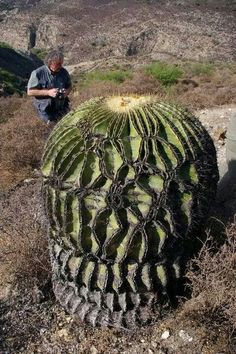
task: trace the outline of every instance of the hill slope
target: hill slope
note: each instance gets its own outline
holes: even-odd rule
[[[39,66],[42,62],[35,56],[30,56],[23,53],[18,52],[11,48],[5,47],[0,45],[0,96],[3,95],[11,94],[15,92],[21,93],[21,91],[25,89],[25,86],[28,79],[32,70]]]
[[[17,48],[28,50],[35,48],[51,48],[59,45],[64,47],[68,63],[73,64],[79,61],[94,60],[111,57],[134,58],[148,57],[152,59],[164,59],[177,58],[184,59],[230,61],[235,60],[236,54],[233,44],[235,40],[235,13],[236,6],[234,1],[189,1],[121,0],[117,1],[101,0],[65,0],[51,1],[41,0],[19,0],[10,2],[11,8],[0,11],[0,28],[2,39]],[[16,20],[18,25],[16,30],[15,26]],[[0,4],[7,3],[3,0]]]

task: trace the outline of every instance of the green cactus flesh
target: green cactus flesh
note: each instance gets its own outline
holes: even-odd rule
[[[46,146],[42,164],[44,200],[49,223],[49,236],[54,274],[54,289],[56,296],[69,312],[77,315],[84,321],[93,325],[132,326],[145,323],[153,317],[162,313],[163,305],[180,277],[191,246],[199,236],[198,231],[206,217],[210,203],[214,199],[218,177],[218,172],[213,142],[198,120],[187,111],[176,106],[160,102],[153,96],[114,97],[93,99],[79,106],[76,110],[65,117],[55,128],[49,138]]]

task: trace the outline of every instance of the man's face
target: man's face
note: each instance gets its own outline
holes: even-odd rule
[[[52,61],[49,65],[49,69],[53,72],[59,72],[63,64],[63,60],[59,61]]]

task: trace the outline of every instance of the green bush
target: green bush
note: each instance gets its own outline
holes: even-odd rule
[[[170,86],[176,83],[177,83],[178,79],[183,75],[183,73],[182,69],[181,69],[175,65],[165,63],[161,62],[155,62],[145,67],[145,72],[161,82],[163,86]]]
[[[83,82],[85,86],[86,86],[90,84],[91,82],[96,81],[109,81],[119,84],[123,83],[127,78],[131,78],[132,76],[132,74],[128,71],[117,70],[111,71],[113,70],[105,71],[98,70],[90,72],[89,72],[85,74],[84,73]]]
[[[31,48],[31,53],[37,56],[39,59],[44,60],[47,54],[48,54],[48,50],[44,48],[33,48],[32,50]]]
[[[1,86],[3,86],[4,90],[7,94],[11,94],[16,93],[22,94],[22,92],[23,80],[18,77],[15,75],[1,68],[0,69],[0,78]]]
[[[12,48],[8,43],[4,42],[0,42],[0,48],[7,48],[12,49]]]

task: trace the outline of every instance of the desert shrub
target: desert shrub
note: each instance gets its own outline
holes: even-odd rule
[[[115,94],[154,94],[163,99],[166,97],[166,93],[163,91],[162,87],[158,81],[154,78],[146,74],[142,71],[133,72],[132,77],[128,78],[122,83],[118,85],[111,81],[96,81],[91,85],[85,87],[78,84],[75,92],[71,100],[74,107],[75,107],[82,102],[96,96],[103,96]]]
[[[220,248],[216,243],[215,239],[210,235],[204,244],[198,257],[191,261],[187,276],[191,283],[192,299],[185,305],[186,314],[195,317],[196,320],[202,321],[212,327],[217,327],[231,335],[236,329],[236,283],[235,279],[236,269],[236,221],[227,228],[227,238],[224,243]]]
[[[4,42],[0,42],[0,48],[7,48],[12,49],[12,48],[8,43]]]
[[[39,59],[44,60],[47,54],[48,54],[48,50],[44,48],[32,48],[31,51],[34,55],[36,55]]]
[[[147,74],[152,76],[156,79],[160,81],[162,85],[166,86],[170,86],[176,83],[180,77],[182,77],[183,73],[182,69],[175,65],[169,64],[162,62],[157,61],[145,67],[144,69]]]
[[[198,76],[202,75],[211,76],[213,73],[215,69],[215,66],[213,64],[209,63],[191,63],[189,67],[189,70],[192,76]]]
[[[13,96],[1,97],[0,102],[0,124],[5,123],[14,115],[14,112],[18,110],[21,105],[22,101],[22,98],[18,95],[11,95]]]
[[[10,281],[19,287],[23,288],[36,286],[41,287],[45,285],[50,280],[50,274],[49,257],[47,247],[46,232],[43,226],[43,217],[41,203],[40,181],[23,184],[14,191],[8,193],[6,197],[1,199],[0,232],[0,247],[1,251],[0,258],[0,278],[2,282]]]
[[[123,83],[126,79],[132,77],[132,75],[129,71],[115,70],[108,70],[104,71],[100,70],[95,70],[97,71],[93,71],[85,73],[82,78],[82,83],[85,87],[95,81],[114,82],[112,83],[119,84]]]
[[[121,89],[123,94],[127,93],[144,94],[153,94],[157,95],[161,98],[164,98],[165,95],[159,82],[153,77],[146,74],[142,71],[139,71],[134,73],[132,78],[128,78],[122,85],[120,89]]]
[[[49,128],[39,120],[33,108],[30,100],[23,98],[20,107],[12,112],[10,116],[8,115],[6,122],[1,124],[0,147],[1,145],[0,154],[0,182],[1,190],[7,187],[16,185],[20,181],[30,175],[34,169],[39,167],[43,148],[46,138],[49,133]],[[13,98],[10,102],[14,102]]]
[[[1,85],[4,90],[4,91],[6,94],[10,94],[17,93],[22,94],[23,80],[18,77],[15,75],[1,68],[0,69],[0,79]]]

